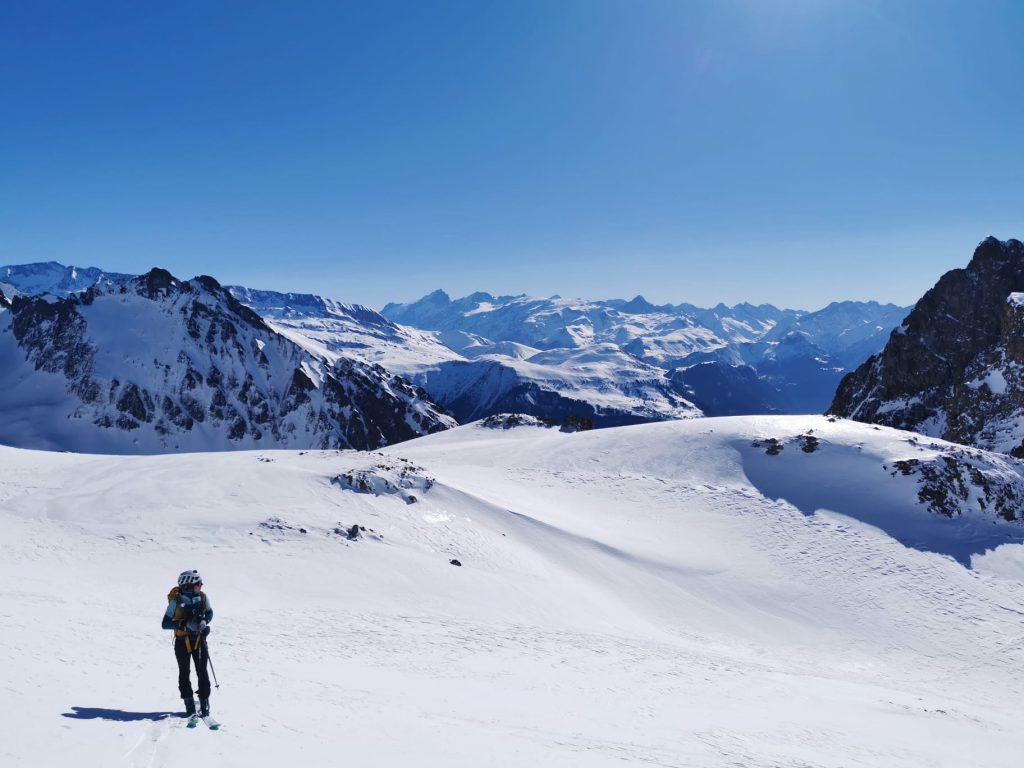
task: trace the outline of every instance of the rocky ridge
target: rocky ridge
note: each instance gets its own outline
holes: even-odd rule
[[[117,453],[150,453],[185,450],[219,450],[249,448],[375,448],[452,426],[455,422],[419,388],[379,366],[343,357],[327,363],[273,330],[259,315],[233,297],[209,276],[182,282],[160,268],[126,280],[102,280],[84,291],[61,298],[50,296],[16,296],[0,315],[0,415],[0,441],[17,446]]]
[[[978,245],[968,267],[949,271],[923,296],[900,327],[893,331],[885,348],[843,379],[828,411],[860,421],[882,424],[1024,458],[1024,265],[1024,245],[1018,240],[1001,241],[991,236]]]

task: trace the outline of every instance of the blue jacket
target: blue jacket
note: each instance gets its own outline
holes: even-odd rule
[[[180,593],[177,600],[169,600],[162,622],[162,628],[166,630],[174,630],[182,627],[183,622],[175,622],[173,619],[177,610],[179,602],[183,608],[194,603],[198,604],[202,601],[202,596],[195,594]],[[205,620],[209,623],[212,619],[214,615],[209,597],[210,596],[206,596],[206,603]]]

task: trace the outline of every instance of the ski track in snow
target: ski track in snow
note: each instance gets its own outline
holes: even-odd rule
[[[341,472],[379,465],[382,454],[280,452],[130,458],[80,456],[0,449],[0,524],[3,536],[0,654],[7,671],[0,692],[10,728],[0,745],[4,765],[186,766],[196,761],[221,766],[299,765],[590,766],[1014,766],[1023,746],[1024,584],[967,569],[949,557],[906,548],[876,528],[836,513],[803,514],[787,503],[766,498],[745,479],[732,430],[757,430],[763,422],[711,420],[569,435],[530,427],[495,435],[474,426],[390,448],[384,456],[407,456],[438,482],[416,503],[341,490],[329,478]],[[178,692],[170,635],[156,628],[166,593],[180,569],[201,569],[216,613],[209,646],[221,687],[211,699],[223,730],[185,729]],[[823,421],[841,443],[845,429],[890,451],[889,436]],[[353,542],[331,531],[357,523],[374,531]],[[804,421],[776,419],[771,428],[802,430]],[[292,528],[259,527],[274,516]]]

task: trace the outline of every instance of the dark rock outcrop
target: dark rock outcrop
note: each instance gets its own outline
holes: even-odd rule
[[[918,302],[901,326],[893,331],[885,348],[843,379],[828,412],[858,420],[911,430],[957,442],[1018,455],[1024,453],[1020,424],[1024,407],[1024,309],[1015,294],[1024,292],[1024,245],[1018,240],[999,241],[991,236],[979,244],[968,267],[947,272]]]

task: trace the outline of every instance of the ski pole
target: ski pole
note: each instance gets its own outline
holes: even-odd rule
[[[215,686],[219,691],[219,683],[209,654],[208,645],[204,637],[202,641],[202,646],[205,652],[206,656],[206,660],[212,674]]]

